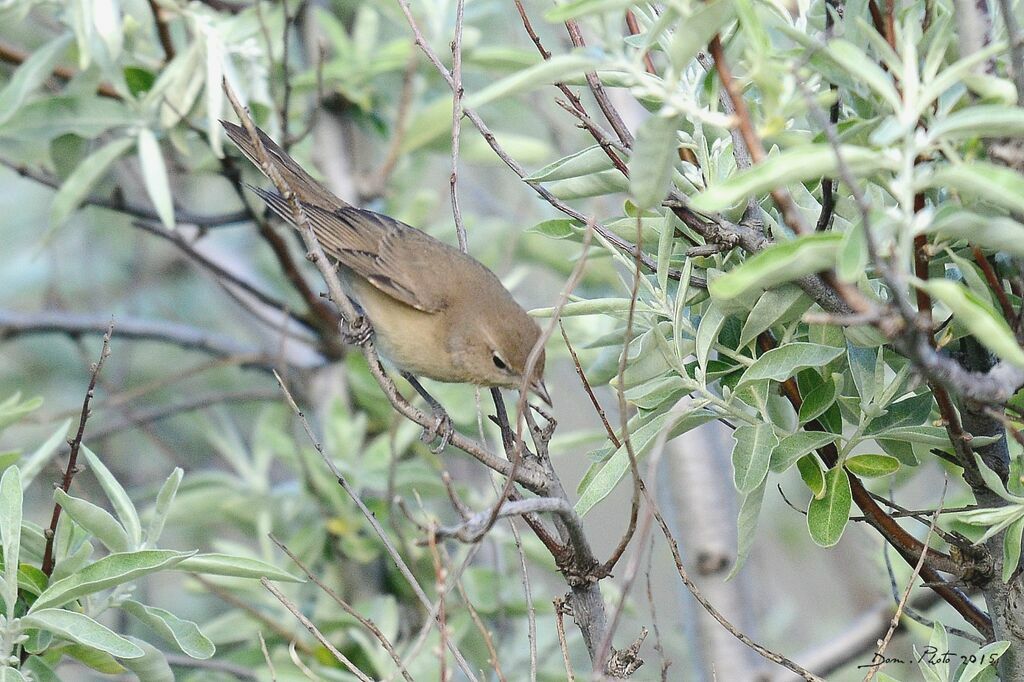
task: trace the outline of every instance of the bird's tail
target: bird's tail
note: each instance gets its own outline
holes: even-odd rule
[[[256,130],[269,159],[277,168],[291,189],[301,201],[331,210],[347,207],[350,205],[337,197],[321,183],[315,179],[265,133],[257,127]],[[254,145],[247,131],[241,126],[221,120],[221,123],[230,139],[251,162],[266,175]]]

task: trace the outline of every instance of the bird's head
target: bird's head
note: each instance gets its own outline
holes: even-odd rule
[[[517,306],[500,314],[489,314],[478,317],[471,339],[467,339],[469,347],[463,357],[465,368],[476,379],[475,384],[517,389],[521,388],[526,374],[530,355],[542,333],[536,322]],[[545,354],[541,347],[526,385],[527,390],[539,397],[550,406],[551,400],[543,381]]]

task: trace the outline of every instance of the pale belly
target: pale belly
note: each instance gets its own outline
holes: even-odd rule
[[[383,357],[395,365],[399,370],[444,382],[461,382],[467,380],[463,372],[452,364],[447,342],[450,331],[447,327],[446,316],[442,313],[426,313],[399,302],[381,292],[361,278],[351,277],[349,281],[351,290],[374,327],[376,346]]]

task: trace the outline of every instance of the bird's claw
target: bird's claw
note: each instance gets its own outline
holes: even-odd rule
[[[447,413],[442,409],[434,410],[435,423],[430,427],[424,427],[421,436],[421,441],[427,444],[431,444],[440,436],[440,442],[431,448],[431,452],[437,454],[444,450],[451,440],[454,431],[454,427],[451,419]]]
[[[342,339],[346,344],[363,347],[373,337],[373,328],[366,319],[365,317],[359,317],[349,323],[345,323],[341,331]]]

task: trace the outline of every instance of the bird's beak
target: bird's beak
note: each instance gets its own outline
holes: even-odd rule
[[[530,386],[530,391],[536,395],[546,404],[550,407],[553,407],[553,403],[543,380],[539,379]]]

